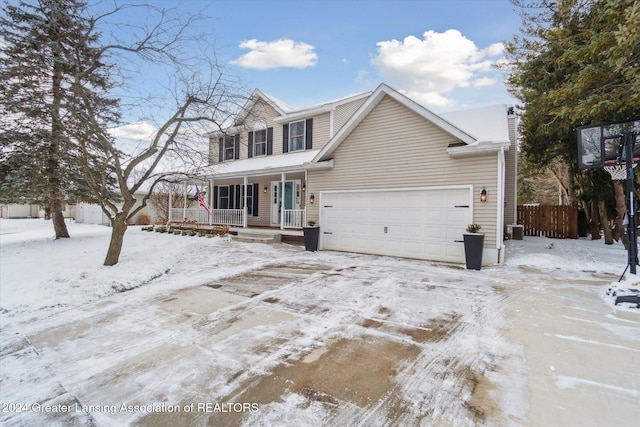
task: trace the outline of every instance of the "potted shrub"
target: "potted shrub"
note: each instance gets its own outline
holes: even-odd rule
[[[466,267],[468,269],[481,270],[482,261],[484,238],[484,234],[479,232],[481,225],[473,223],[475,224],[469,224],[463,236],[465,253]]]
[[[308,251],[317,251],[318,247],[320,229],[314,225],[316,225],[316,221],[308,221],[308,227],[303,227],[304,238],[305,250]]]

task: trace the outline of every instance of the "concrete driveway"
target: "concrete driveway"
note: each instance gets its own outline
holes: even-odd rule
[[[601,288],[615,277],[597,272],[548,271],[522,266],[501,266],[474,271],[410,260],[334,253],[308,254],[283,244],[282,251],[296,262],[257,263],[238,274],[191,286],[167,290],[162,281],[177,281],[169,272],[149,284],[46,316],[22,328],[3,330],[0,354],[1,386],[16,389],[2,414],[2,422],[13,425],[53,424],[68,425],[137,425],[146,426],[207,425],[367,425],[633,425],[640,416],[640,379],[637,368],[640,357],[640,314],[614,311],[598,296]],[[229,242],[229,250],[246,251],[246,244]]]

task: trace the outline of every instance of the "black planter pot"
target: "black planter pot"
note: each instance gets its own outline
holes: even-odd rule
[[[319,238],[319,234],[320,228],[318,227],[303,227],[304,238],[305,250],[308,251],[317,251],[318,247]]]
[[[464,242],[466,265],[466,269],[481,270],[484,238],[484,234],[476,234],[478,233],[469,234],[465,233],[463,236]]]

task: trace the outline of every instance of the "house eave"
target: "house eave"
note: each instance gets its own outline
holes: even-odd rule
[[[473,144],[461,146],[450,146],[446,149],[449,156],[453,158],[463,158],[500,152],[501,149],[508,150],[511,144],[510,141],[495,142],[491,141],[481,141]]]
[[[330,160],[316,163],[306,162],[301,164],[281,167],[271,167],[242,171],[236,171],[228,173],[219,173],[207,174],[204,178],[217,180],[222,179],[234,179],[246,177],[251,177],[275,175],[283,173],[292,173],[303,172],[309,170],[325,170],[332,169],[334,165],[333,159]]]

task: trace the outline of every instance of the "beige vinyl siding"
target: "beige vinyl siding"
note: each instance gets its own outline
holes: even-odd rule
[[[334,135],[339,131],[354,114],[361,105],[365,102],[367,98],[362,98],[355,101],[348,103],[340,105],[335,109],[334,114]]]
[[[496,247],[496,217],[497,154],[459,159],[452,159],[446,151],[449,144],[460,142],[443,130],[389,97],[385,97],[341,144],[333,154],[334,166],[333,170],[309,171],[309,183],[306,196],[316,194],[316,203],[308,206],[308,219],[318,219],[319,191],[339,190],[429,187],[457,185],[473,185],[474,222],[481,224],[485,237],[485,246]],[[484,186],[489,194],[489,202],[480,203],[479,194]]]
[[[314,150],[323,148],[328,142],[330,138],[330,113],[324,113],[324,114],[313,116],[313,122],[312,149]]]
[[[505,201],[504,224],[515,224],[517,220],[517,162],[518,154],[516,134],[517,130],[517,121],[515,115],[511,115],[508,120],[509,130],[509,136],[511,143],[509,150],[505,152],[505,164],[506,168],[505,179]]]
[[[256,123],[261,122],[266,123],[267,127],[273,127],[273,151],[272,155],[277,155],[288,154],[283,152],[283,125],[287,123],[277,123],[272,120],[281,115],[264,100],[259,99],[253,106],[251,111],[248,114],[243,125],[244,130],[240,131],[240,159],[248,159],[248,132],[253,131]],[[314,116],[305,118],[313,118],[313,150],[321,149],[328,143],[331,138],[331,126],[332,114],[328,112]],[[333,129],[334,134],[344,125],[366,99],[366,98],[355,100],[355,101],[337,106],[334,112],[333,117],[334,122]],[[219,155],[219,136],[212,136],[209,142],[209,164],[213,164],[218,163]],[[291,121],[293,122],[305,119],[296,119]]]

